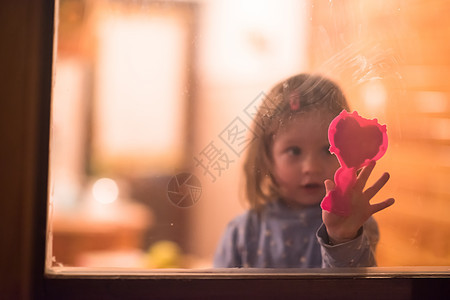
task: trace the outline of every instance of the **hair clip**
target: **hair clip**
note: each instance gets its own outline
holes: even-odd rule
[[[291,110],[295,111],[299,109],[300,107],[300,96],[298,92],[293,92],[295,93],[291,93],[289,97],[289,102]]]

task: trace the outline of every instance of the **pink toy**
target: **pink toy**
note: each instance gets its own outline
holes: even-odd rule
[[[372,120],[366,119],[358,115],[356,111],[350,114],[344,110],[332,121],[329,127],[328,134],[330,145],[330,152],[335,153],[341,166],[336,172],[334,177],[335,183],[335,189],[331,191],[326,195],[321,204],[322,209],[342,216],[348,216],[351,211],[351,207],[349,191],[354,186],[357,177],[356,172],[361,168],[368,165],[371,161],[375,161],[379,159],[385,154],[388,145],[386,125],[380,125],[376,119]]]

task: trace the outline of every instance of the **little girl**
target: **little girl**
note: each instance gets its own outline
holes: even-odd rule
[[[343,109],[349,110],[346,99],[339,87],[330,80],[316,75],[301,74],[287,79],[274,87],[262,103],[254,120],[253,129],[257,137],[249,147],[244,165],[246,185],[246,194],[250,207],[248,211],[232,220],[228,225],[218,247],[214,260],[214,267],[298,268],[375,266],[374,250],[379,237],[377,224],[371,215],[393,204],[394,200],[390,199],[372,205],[368,202],[384,185],[389,179],[389,173],[384,173],[373,186],[364,191],[364,187],[376,163],[373,163],[361,170],[352,193],[352,215],[344,217],[321,210],[320,203],[326,194],[334,188],[333,177],[339,166],[337,158],[329,152],[328,131],[329,124]]]

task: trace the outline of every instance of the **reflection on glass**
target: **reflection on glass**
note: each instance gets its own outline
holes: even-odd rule
[[[228,221],[246,208],[241,200],[242,164],[246,149],[237,143],[230,132],[241,132],[250,125],[257,105],[271,86],[282,79],[301,72],[318,72],[336,80],[343,89],[352,108],[387,125],[390,143],[388,151],[372,176],[377,179],[385,169],[391,173],[391,180],[376,200],[394,196],[397,202],[390,210],[376,215],[381,235],[376,257],[380,266],[450,265],[449,222],[450,128],[448,40],[449,18],[437,16],[450,8],[446,2],[405,1],[245,1],[207,0],[187,2],[161,1],[111,1],[59,0],[57,43],[52,109],[50,224],[52,235],[51,255],[54,266],[161,268],[165,267],[208,268],[220,237]]]

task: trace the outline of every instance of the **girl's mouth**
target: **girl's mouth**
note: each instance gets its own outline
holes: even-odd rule
[[[303,184],[302,188],[307,191],[311,191],[311,192],[319,190],[323,188],[323,185],[316,183],[308,183],[304,185]]]

